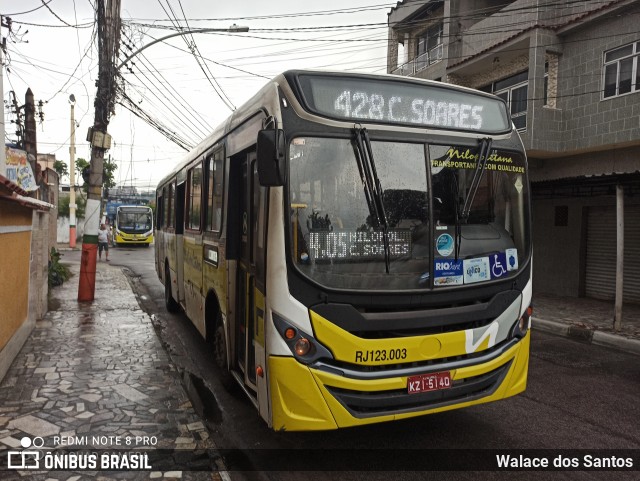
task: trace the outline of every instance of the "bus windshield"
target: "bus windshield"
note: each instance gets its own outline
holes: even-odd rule
[[[371,160],[381,192],[368,190],[358,147],[353,139],[297,137],[290,144],[290,174],[289,197],[291,205],[290,243],[295,264],[302,273],[322,285],[331,288],[369,290],[419,289],[468,284],[514,275],[530,250],[526,240],[528,212],[524,156],[491,150],[483,163],[477,163],[482,148],[417,143],[370,141]],[[462,216],[462,208],[471,187],[475,195],[468,196],[470,206],[467,215]],[[472,186],[473,173],[480,174],[478,185]],[[382,209],[372,209],[378,195]]]
[[[118,209],[116,223],[117,221],[117,228],[123,232],[131,234],[136,233],[145,233],[152,230],[152,214],[150,209],[140,208],[138,209],[126,209],[128,210]]]

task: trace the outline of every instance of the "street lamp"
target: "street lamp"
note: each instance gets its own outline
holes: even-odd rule
[[[72,93],[69,97],[69,101],[71,110],[70,120],[70,127],[71,131],[70,136],[70,145],[69,150],[70,158],[69,162],[70,188],[69,217],[69,244],[70,248],[76,248],[76,213],[75,192],[75,129],[74,108],[76,101],[75,97]]]
[[[242,33],[250,31],[248,26],[241,26],[234,24],[225,29],[221,28],[215,28],[191,29],[173,33],[157,39],[145,45],[129,55],[116,67],[118,71],[124,64],[144,50],[155,44],[174,37],[202,33],[220,32],[237,33]]]

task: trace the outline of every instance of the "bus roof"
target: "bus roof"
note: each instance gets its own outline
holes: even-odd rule
[[[141,212],[147,212],[152,209],[151,208],[150,206],[134,205],[121,205],[117,206],[117,211],[122,211]]]

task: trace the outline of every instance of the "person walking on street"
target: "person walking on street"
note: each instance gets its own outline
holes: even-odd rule
[[[100,261],[102,257],[102,251],[105,250],[105,257],[107,262],[109,262],[109,244],[111,239],[111,234],[110,230],[106,227],[104,223],[102,223],[98,232],[98,240],[99,258]]]

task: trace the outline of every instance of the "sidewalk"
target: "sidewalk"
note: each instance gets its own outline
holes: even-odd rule
[[[618,349],[640,355],[640,304],[624,304],[623,309],[622,329],[617,333],[613,328],[613,302],[584,298],[562,297],[546,294],[534,294],[533,304],[534,308],[532,324],[534,330],[540,330],[566,336],[580,341]]]
[[[186,456],[196,456],[199,450],[214,448],[206,429],[193,407],[181,384],[180,378],[156,335],[150,317],[142,311],[122,270],[100,261],[97,266],[95,299],[93,303],[77,303],[79,263],[70,265],[74,276],[59,287],[52,289],[49,312],[37,325],[0,385],[0,465],[7,466],[6,450],[19,451],[24,448],[23,438],[27,437],[34,445],[43,444],[42,451],[60,448],[83,450],[128,449],[133,448],[155,450],[160,449]],[[135,472],[97,471],[1,471],[0,479],[59,480],[99,479],[106,481],[113,479],[222,479],[218,472],[141,471]]]

